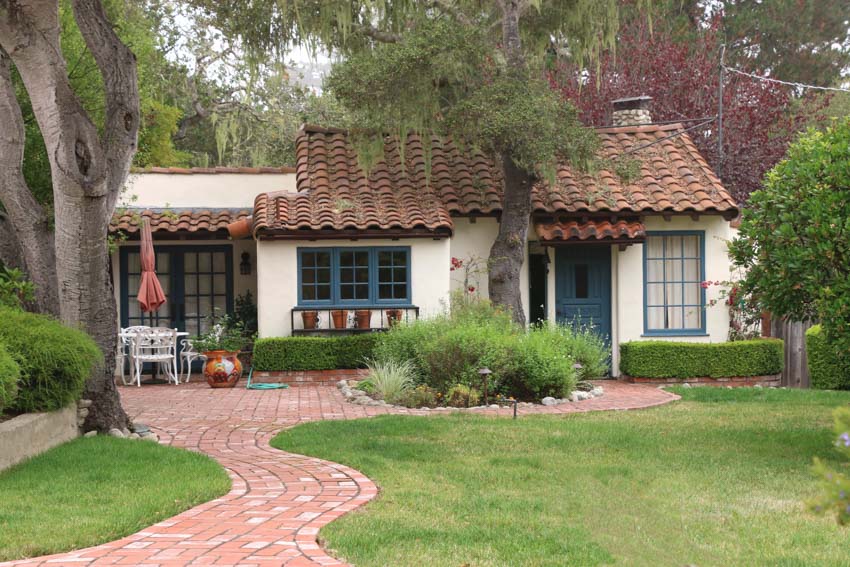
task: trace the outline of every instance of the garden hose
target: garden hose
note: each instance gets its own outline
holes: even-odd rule
[[[249,374],[246,389],[263,390],[268,390],[285,389],[290,387],[287,384],[281,383],[262,383],[252,384],[253,366],[250,367]]]

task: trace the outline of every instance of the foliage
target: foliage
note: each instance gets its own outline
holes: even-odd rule
[[[586,70],[570,62],[556,66],[550,76],[552,85],[577,106],[582,122],[589,125],[605,125],[609,123],[612,99],[645,94],[652,97],[651,110],[653,121],[668,121],[712,117],[718,114],[719,50],[723,40],[723,22],[718,17],[684,36],[662,22],[649,24],[645,15],[632,17],[620,30],[617,48],[604,52],[599,67]],[[764,174],[781,159],[794,132],[814,114],[823,101],[799,104],[795,102],[793,89],[779,85],[755,81],[727,74],[724,84],[723,103],[723,159],[718,154],[718,130],[714,122],[689,133],[695,144],[738,201],[745,202],[749,194],[759,188]],[[613,161],[616,173],[628,175],[628,168],[621,172],[621,158]],[[742,62],[747,70],[758,73],[764,72],[765,68],[749,66]],[[684,127],[696,126],[699,122],[685,122]]]
[[[726,377],[774,375],[781,372],[784,364],[784,343],[778,339],[756,339],[752,340],[721,343],[703,343],[660,341],[637,341],[627,342],[620,345],[620,367],[623,373],[633,377],[658,378]]]
[[[846,236],[850,230],[850,158],[846,152],[850,142],[850,117],[823,131],[809,131],[791,145],[786,158],[767,175],[764,187],[751,196],[750,204],[744,211],[738,237],[730,246],[732,260],[746,275],[741,285],[742,290],[758,300],[761,309],[794,320],[820,319],[828,340],[834,343],[843,358],[850,353],[850,240]]]
[[[829,342],[820,325],[815,325],[806,331],[806,354],[812,389],[850,389],[850,360],[843,358],[833,344]]]
[[[298,337],[264,338],[256,340],[254,348],[253,363],[255,370],[270,371],[318,370],[360,368],[365,367],[366,361],[373,358],[373,350],[376,339],[374,333],[348,336],[332,337]]]
[[[400,324],[378,337],[374,352],[376,360],[411,360],[414,366],[416,382],[433,388],[446,396],[452,387],[459,384],[481,390],[484,386],[479,370],[486,367],[492,371],[487,384],[488,391],[527,399],[567,395],[574,388],[577,376],[573,364],[582,363],[581,377],[597,378],[607,374],[608,351],[604,341],[588,330],[578,330],[558,325],[536,327],[528,331],[515,324],[507,313],[484,300],[461,293],[454,296],[450,312],[442,316]]]
[[[101,351],[90,337],[81,331],[66,327],[52,318],[0,306],[0,341],[15,359],[20,367],[19,392],[10,409],[15,411],[26,412],[51,411],[60,409],[80,398],[85,383],[102,359]]]
[[[413,386],[413,364],[409,361],[389,361],[373,361],[366,364],[369,371],[367,379],[370,385],[371,392],[377,395],[388,403],[393,404],[400,400]]]
[[[423,384],[420,384],[406,391],[405,394],[398,399],[398,404],[411,408],[418,408],[427,407],[432,408],[437,406],[442,395],[435,389]]]
[[[547,396],[560,398],[569,396],[576,384],[576,372],[573,367],[574,361],[569,352],[561,347],[561,332],[551,330],[543,325],[531,330],[520,339],[516,353],[516,371],[503,388],[516,397],[540,399]]]
[[[449,389],[445,397],[446,406],[462,408],[467,408],[476,406],[481,398],[481,393],[476,389],[463,384],[456,384]]]
[[[2,414],[5,408],[9,407],[15,399],[18,388],[18,381],[20,377],[20,367],[16,361],[0,342],[0,414]]]
[[[234,320],[240,324],[247,335],[252,335],[258,331],[258,320],[257,308],[250,290],[246,290],[244,294],[237,296],[235,301]]]
[[[728,307],[730,322],[728,341],[735,341],[755,339],[761,336],[762,311],[754,297],[744,291],[740,285],[740,278],[734,281],[704,281],[700,283],[704,290],[712,286],[719,286],[719,296],[709,301],[710,308],[721,302]]]
[[[0,306],[16,308],[21,309],[24,303],[34,300],[34,294],[35,288],[33,283],[27,280],[25,275],[21,270],[0,265]]]
[[[839,525],[845,525],[850,523],[850,476],[846,471],[847,466],[846,462],[850,457],[850,408],[837,408],[833,413],[835,424],[835,434],[837,438],[834,443],[845,462],[841,470],[836,470],[815,457],[814,462],[814,472],[820,478],[821,495],[811,503],[811,508],[820,513],[834,513]]]
[[[210,317],[211,324],[208,331],[191,339],[193,347],[199,352],[203,353],[217,350],[231,352],[240,352],[246,345],[247,341],[244,327],[241,322],[233,319],[227,314],[218,317]]]
[[[188,153],[177,150],[174,145],[173,136],[178,132],[178,121],[182,114],[179,109],[156,100],[141,100],[141,123],[138,136],[138,150],[134,158],[134,164],[138,167],[169,166],[184,166],[188,165],[190,157]]]
[[[810,465],[815,455],[831,466],[840,466],[839,454],[830,446],[832,409],[850,403],[850,392],[757,388],[675,388],[683,400],[645,411],[522,416],[517,421],[466,412],[427,416],[383,416],[362,420],[312,422],[282,431],[271,443],[284,451],[342,463],[361,472],[381,487],[381,494],[358,514],[348,514],[321,529],[324,544],[357,566],[424,565],[438,567],[499,565],[547,567],[614,565],[730,565],[839,566],[847,564],[847,529],[805,511],[800,503],[814,496]]]
[[[93,438],[81,438],[63,444],[0,473],[0,499],[3,503],[2,520],[3,536],[0,540],[0,561],[21,559],[81,549],[116,540],[227,493],[231,485],[230,479],[222,466],[205,454],[151,442],[120,439],[100,435]]]

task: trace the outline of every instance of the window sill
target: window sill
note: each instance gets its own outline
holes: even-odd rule
[[[711,335],[702,331],[695,332],[686,332],[664,333],[658,333],[646,332],[640,335],[643,338],[667,338],[690,337],[708,337]]]
[[[405,304],[399,303],[393,304],[376,304],[353,305],[330,305],[326,304],[312,305],[299,305],[292,307],[292,311],[319,310],[317,311],[338,310],[363,310],[367,309],[374,310],[401,309],[416,309],[418,306],[408,303]]]

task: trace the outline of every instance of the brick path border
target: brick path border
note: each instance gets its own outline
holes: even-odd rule
[[[335,386],[306,386],[284,390],[257,391],[240,388],[216,391],[198,382],[179,386],[168,385],[120,388],[124,404],[135,420],[146,423],[160,435],[162,443],[199,451],[212,456],[226,468],[234,484],[229,493],[119,540],[72,552],[0,564],[0,566],[47,566],[134,565],[142,567],[164,567],[192,565],[287,566],[339,566],[345,563],[327,554],[316,541],[320,527],[372,500],[379,490],[364,474],[339,464],[276,450],[268,443],[278,431],[304,422],[327,419],[351,419],[390,413],[417,415],[446,413],[348,404]],[[676,395],[651,386],[606,380],[604,397],[547,407],[520,408],[520,415],[638,409],[660,405],[678,399]],[[512,410],[480,410],[484,414],[509,416]]]

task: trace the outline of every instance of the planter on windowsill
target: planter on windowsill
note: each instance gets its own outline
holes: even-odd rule
[[[371,310],[367,309],[360,310],[355,310],[355,327],[358,329],[369,329],[371,326]]]
[[[386,315],[388,326],[391,327],[397,324],[402,320],[403,314],[403,309],[386,309]]]
[[[331,316],[334,329],[345,329],[347,326],[348,310],[331,310]]]
[[[239,352],[233,352],[222,350],[215,350],[202,353],[208,358],[204,366],[204,375],[210,387],[215,388],[234,388],[241,376],[242,372],[242,364],[238,357]]]
[[[302,311],[301,314],[303,326],[304,329],[311,330],[316,329],[318,325],[318,311]]]

